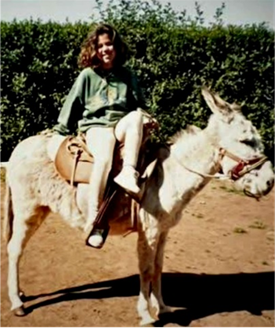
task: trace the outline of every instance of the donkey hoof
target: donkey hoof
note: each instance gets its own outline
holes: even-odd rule
[[[21,317],[26,315],[26,312],[23,306],[21,306],[13,310],[15,316]]]
[[[19,294],[19,296],[23,303],[26,299],[26,296],[23,291],[20,291]]]

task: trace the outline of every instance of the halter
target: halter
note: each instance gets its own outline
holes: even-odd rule
[[[218,164],[221,169],[221,163],[222,159],[226,156],[233,160],[237,162],[237,164],[233,169],[229,171],[230,176],[227,176],[223,174],[214,174],[216,175],[205,174],[189,168],[182,163],[176,158],[177,162],[186,169],[191,172],[199,175],[203,177],[214,178],[228,178],[234,181],[236,181],[247,173],[257,168],[261,167],[263,163],[264,163],[269,160],[266,156],[256,157],[258,158],[248,160],[244,160],[223,148],[219,148],[219,157]]]
[[[241,158],[222,148],[220,148],[219,153],[220,157],[220,161],[222,160],[224,156],[226,156],[233,160],[237,162],[237,165],[233,167],[233,169],[229,171],[230,175],[230,178],[234,181],[236,181],[247,173],[253,170],[262,166],[262,164],[269,160],[266,156],[264,156],[258,157],[254,159],[248,160],[241,159]]]

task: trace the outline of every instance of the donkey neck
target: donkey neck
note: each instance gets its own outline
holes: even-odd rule
[[[171,147],[170,155],[167,159],[166,163],[163,163],[164,167],[164,176],[166,176],[167,185],[164,189],[169,190],[169,193],[164,193],[166,196],[170,194],[170,200],[167,199],[162,201],[167,205],[165,207],[173,218],[175,223],[181,218],[183,209],[196,194],[209,182],[211,178],[202,175],[212,175],[216,173],[219,167],[218,160],[218,149],[215,135],[207,129],[199,131],[195,134],[182,133]],[[191,168],[192,172],[187,169]],[[194,173],[195,171],[199,173]]]
[[[142,206],[148,213],[153,214],[157,217],[165,218],[165,225],[172,226],[176,224],[181,217],[184,208],[195,195],[209,182],[210,178],[193,173],[187,170],[185,166],[189,167],[204,174],[214,174],[218,169],[218,148],[216,148],[216,139],[213,133],[209,134],[207,129],[203,130],[197,129],[191,133],[184,131],[176,135],[170,148],[161,148],[157,167],[145,193],[144,197],[142,201]]]
[[[177,138],[175,142],[171,147],[171,157],[175,160],[186,170],[190,169],[199,173],[207,175],[215,173],[218,169],[218,135],[214,133],[210,126],[205,129],[192,134],[183,131]]]

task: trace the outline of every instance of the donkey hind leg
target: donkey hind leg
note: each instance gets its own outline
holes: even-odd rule
[[[170,307],[166,306],[163,301],[161,289],[161,278],[163,266],[164,247],[165,247],[166,238],[168,234],[168,230],[167,232],[162,232],[160,235],[158,242],[157,251],[155,257],[155,262],[154,273],[152,281],[152,291],[150,297],[151,305],[155,310],[157,315],[165,313],[172,312],[171,311]]]
[[[45,207],[33,208],[33,210],[27,209],[24,206],[24,210],[21,209],[14,214],[13,227],[13,232],[7,248],[8,254],[8,292],[11,304],[11,308],[17,316],[22,316],[26,314],[23,307],[23,303],[20,297],[19,282],[19,262],[24,249],[28,241],[41,224],[49,212],[49,208]]]
[[[139,261],[140,281],[140,292],[137,306],[137,310],[141,320],[139,324],[143,326],[153,324],[156,320],[150,312],[150,292],[151,284],[154,272],[154,261],[157,247],[158,239],[158,231],[157,227],[150,227],[144,231],[139,230],[138,239],[138,257]],[[149,221],[150,215],[146,214],[142,208],[140,212],[140,217],[146,216]]]

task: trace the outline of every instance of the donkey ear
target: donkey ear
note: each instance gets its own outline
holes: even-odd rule
[[[222,116],[227,118],[230,121],[232,118],[233,110],[230,105],[230,104],[225,101],[219,96],[216,94],[212,92],[206,87],[204,86],[202,89],[202,94],[207,104],[211,110],[214,114],[222,115]]]
[[[242,112],[242,107],[244,103],[244,102],[240,105],[238,105],[238,104],[234,102],[234,103],[230,105],[231,109],[234,111],[238,112]]]

